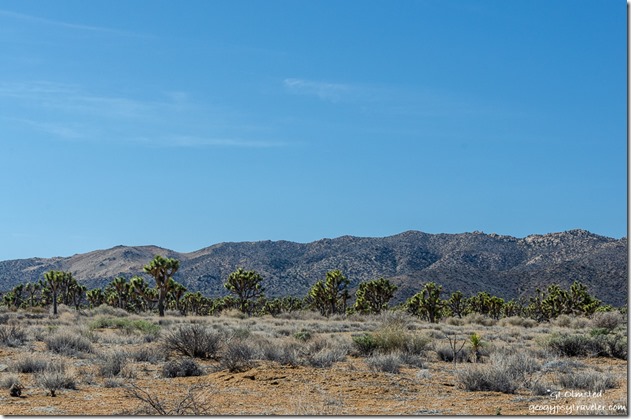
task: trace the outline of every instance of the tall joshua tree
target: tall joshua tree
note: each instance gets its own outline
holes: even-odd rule
[[[156,283],[156,287],[158,291],[158,306],[159,316],[164,317],[165,301],[166,297],[169,291],[169,287],[173,282],[169,281],[179,268],[179,261],[175,259],[167,258],[157,255],[156,255],[152,261],[147,265],[143,267],[144,271],[153,277]]]
[[[53,311],[53,315],[57,315],[57,298],[58,292],[67,275],[70,273],[59,271],[49,271],[44,274],[46,284],[50,290],[52,295]]]

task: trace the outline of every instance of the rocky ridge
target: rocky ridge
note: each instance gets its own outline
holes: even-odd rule
[[[67,257],[20,259],[0,262],[0,290],[7,290],[17,284],[41,279],[44,272],[53,269],[69,271],[89,288],[103,286],[115,276],[144,275],[141,268],[157,254],[179,259],[182,266],[174,278],[192,291],[199,290],[211,296],[227,295],[222,282],[239,266],[258,271],[264,278],[268,296],[294,295],[303,296],[315,281],[324,277],[328,270],[339,269],[349,278],[353,292],[361,281],[384,277],[390,279],[399,286],[394,301],[402,301],[417,292],[425,282],[434,281],[442,285],[446,293],[460,290],[469,295],[482,290],[506,298],[526,296],[537,287],[545,287],[552,282],[567,286],[577,279],[585,283],[594,295],[609,304],[626,305],[628,290],[628,246],[626,238],[616,239],[594,234],[584,230],[570,231],[529,236],[522,238],[477,232],[457,234],[430,234],[417,231],[408,231],[392,236],[380,238],[345,236],[333,239],[323,239],[306,244],[284,241],[221,243],[190,253],[181,253],[154,246],[121,246]]]

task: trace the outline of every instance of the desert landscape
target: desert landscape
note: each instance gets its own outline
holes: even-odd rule
[[[563,315],[546,324],[515,316],[496,320],[476,314],[430,323],[400,311],[385,311],[378,315],[325,316],[309,311],[299,311],[275,316],[249,317],[233,309],[216,316],[183,316],[169,310],[165,316],[131,314],[123,310],[105,305],[79,311],[60,305],[57,317],[40,308],[1,311],[0,318],[0,411],[4,415],[126,415],[141,414],[200,415],[426,415],[627,414],[626,317],[617,311],[595,314],[590,318]],[[22,389],[17,397],[9,395],[11,386]]]

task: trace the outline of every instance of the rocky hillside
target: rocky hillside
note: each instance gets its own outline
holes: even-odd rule
[[[394,299],[400,302],[417,292],[425,282],[434,281],[442,285],[446,293],[460,290],[468,294],[484,291],[506,298],[514,298],[531,293],[537,287],[544,287],[553,282],[567,286],[576,279],[585,283],[593,294],[605,302],[616,305],[626,305],[628,291],[627,238],[615,239],[596,235],[582,229],[519,238],[477,232],[458,234],[433,234],[411,231],[384,238],[368,238],[345,236],[334,239],[324,239],[305,244],[285,241],[222,243],[190,253],[180,253],[153,246],[131,247],[120,246],[64,258],[11,260],[0,262],[0,290],[6,290],[20,282],[35,281],[43,277],[43,273],[52,269],[69,271],[89,288],[105,285],[114,276],[143,275],[142,268],[157,254],[179,259],[182,266],[174,278],[191,290],[200,290],[208,295],[217,296],[226,294],[223,284],[229,274],[239,266],[258,271],[264,277],[268,296],[290,295],[303,296],[314,282],[324,277],[328,270],[339,269],[349,278],[353,291],[361,281],[382,277],[389,278],[400,287]]]

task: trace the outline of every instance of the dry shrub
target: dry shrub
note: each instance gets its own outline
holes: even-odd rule
[[[217,357],[221,344],[225,337],[222,333],[209,329],[200,324],[182,325],[164,336],[163,345],[167,351],[174,351],[189,357],[205,359],[214,359]]]
[[[90,353],[93,351],[92,345],[89,339],[70,329],[62,328],[55,333],[45,338],[44,341],[47,346],[48,350],[64,355],[71,356],[75,355],[81,352]]]
[[[60,389],[76,389],[76,385],[74,377],[66,373],[66,368],[64,363],[52,363],[43,371],[36,376],[36,381],[39,386],[49,391],[52,397],[56,397],[56,392]]]
[[[203,371],[201,367],[194,360],[190,358],[183,358],[185,359],[170,361],[165,364],[163,368],[162,375],[167,378],[180,377],[199,376],[203,375]]]
[[[25,329],[14,324],[9,325],[0,325],[0,344],[10,347],[18,347],[23,345],[27,340],[27,335]]]
[[[227,369],[231,372],[240,372],[245,371],[253,367],[257,351],[250,343],[241,339],[234,339],[229,343],[227,344],[220,360],[220,366],[225,369]]]
[[[526,328],[532,328],[538,325],[537,321],[533,319],[516,316],[511,316],[513,317],[508,317],[500,319],[498,323],[499,325],[504,327],[513,326],[518,326]]]
[[[200,416],[205,415],[217,415],[217,411],[212,407],[211,398],[213,392],[211,387],[197,385],[188,387],[186,394],[183,398],[173,401],[167,401],[131,383],[125,389],[127,395],[141,401],[143,407],[138,411],[129,413],[133,415],[140,414],[177,416],[188,415]]]
[[[595,313],[592,317],[591,322],[592,327],[601,329],[605,329],[611,332],[615,330],[618,326],[624,325],[626,318],[618,311],[612,311],[608,312],[599,312]]]
[[[457,377],[462,387],[467,390],[472,391],[494,391],[512,394],[524,383],[526,375],[536,371],[541,368],[536,359],[522,352],[513,353],[499,352],[492,353],[488,364],[474,364],[462,369],[457,372]]]
[[[565,388],[574,389],[580,389],[594,391],[599,391],[617,387],[616,381],[612,375],[591,370],[576,370],[558,375],[556,378],[557,383]]]
[[[389,353],[387,354],[383,354],[375,355],[368,357],[365,361],[371,370],[379,372],[384,372],[396,374],[400,373],[400,368],[403,363],[402,359],[400,354],[396,353]]]
[[[128,355],[126,352],[117,350],[106,353],[103,357],[101,363],[99,367],[99,373],[101,377],[106,377],[110,378],[119,375],[128,361]]]
[[[497,321],[489,317],[487,317],[479,313],[469,313],[463,318],[464,324],[479,324],[485,326],[491,326],[496,325]]]
[[[37,373],[42,371],[46,369],[49,363],[48,359],[43,357],[29,354],[26,354],[19,357],[11,363],[9,365],[9,370],[13,372],[22,373]]]

